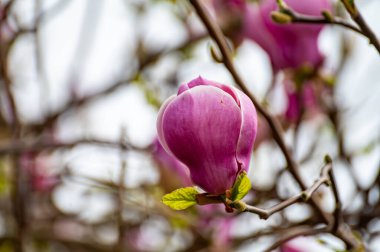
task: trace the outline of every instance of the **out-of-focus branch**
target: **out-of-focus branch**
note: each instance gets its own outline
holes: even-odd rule
[[[15,233],[14,248],[16,252],[24,252],[24,235],[26,223],[25,218],[25,193],[26,193],[24,180],[24,173],[20,163],[20,157],[17,153],[11,156],[12,164],[12,189],[11,193],[12,201],[12,210],[15,222]],[[12,81],[9,75],[8,60],[11,46],[7,45],[4,48],[0,47],[0,77],[5,91],[6,105],[6,109],[10,116],[10,121],[8,124],[9,129],[12,133],[12,143],[18,142],[21,137],[21,125],[16,102],[12,88]],[[9,14],[12,5],[15,1],[10,1],[3,11],[0,21],[0,33],[3,33],[3,27]]]
[[[334,17],[331,19],[329,19],[325,17],[315,17],[301,14],[294,11],[291,12],[292,22],[295,23],[318,24],[327,24],[340,26],[351,30],[364,36],[366,36],[366,34],[364,33],[358,28],[343,19],[339,17]]]
[[[350,15],[351,17],[360,28],[363,34],[368,38],[370,42],[376,49],[379,53],[380,55],[380,43],[374,32],[372,30],[368,25],[361,14],[357,8],[354,0],[341,0],[347,11]]]
[[[31,151],[32,152],[46,151],[60,149],[70,149],[80,145],[93,145],[102,146],[110,148],[118,148],[116,149],[122,148],[130,150],[141,151],[147,151],[150,147],[142,148],[132,145],[129,143],[123,143],[103,140],[95,139],[81,139],[76,141],[68,142],[48,142],[50,141],[31,143],[27,143],[20,141],[9,144],[4,145],[0,147],[0,156],[5,155],[11,155],[18,154]]]
[[[102,252],[110,252],[114,249],[110,246],[95,244],[94,243],[89,241],[79,240],[69,239],[65,237],[60,237],[56,235],[54,235],[54,232],[46,232],[44,233],[40,232],[36,232],[32,234],[33,238],[37,241],[47,241],[55,243],[62,244],[71,250],[77,251]]]
[[[8,16],[8,14],[10,11],[13,5],[17,1],[13,0],[8,1],[4,6],[1,7],[3,8],[2,13],[3,15],[0,16],[0,22],[2,22],[6,20]]]
[[[72,100],[65,104],[65,105],[55,112],[47,116],[44,121],[40,124],[31,125],[27,125],[34,130],[38,130],[47,128],[55,123],[58,118],[65,114],[73,109],[77,108],[106,95],[111,93],[126,84],[130,83],[133,79],[132,77],[131,79],[127,79],[118,81],[113,84],[110,86],[96,93],[85,96],[79,99],[76,99]]]
[[[124,202],[125,190],[124,192],[125,184],[125,178],[126,174],[127,164],[125,157],[127,149],[123,147],[122,149],[121,147],[120,156],[121,161],[120,168],[120,173],[118,186],[117,193],[117,214],[118,234],[118,238],[116,246],[116,251],[121,252],[125,251],[124,250],[124,238],[126,234],[126,228],[123,217],[124,206]],[[120,143],[122,146],[125,141],[126,143],[126,135],[125,130],[123,127],[122,130],[120,139]]]
[[[341,207],[342,207],[340,199],[339,194],[337,187],[335,178],[333,172],[332,168],[328,173],[329,173],[329,176],[332,189],[334,195],[335,203],[335,209],[333,214],[334,216],[333,220],[334,220],[333,224],[331,228],[332,232],[335,233],[338,229],[340,223],[341,217]]]
[[[55,123],[58,118],[67,113],[73,110],[114,92],[115,91],[137,79],[138,75],[147,67],[155,63],[161,56],[171,52],[176,51],[182,50],[187,47],[198,41],[204,37],[204,35],[200,35],[191,38],[186,41],[177,47],[169,49],[166,49],[151,53],[142,58],[140,63],[135,72],[131,76],[131,77],[119,80],[105,88],[95,93],[87,95],[78,99],[71,100],[56,111],[46,117],[42,123],[33,125],[28,125],[30,129],[38,130],[47,128]]]
[[[249,212],[257,214],[262,219],[268,219],[272,215],[297,202],[302,201],[308,201],[316,190],[324,183],[330,181],[329,173],[331,172],[332,168],[332,164],[333,163],[329,162],[322,168],[320,177],[306,190],[268,209],[263,209],[253,206],[248,205],[243,202],[232,203],[231,206],[240,210],[244,212]]]
[[[297,23],[314,24],[318,25],[319,24],[327,24],[340,26],[351,30],[364,36],[366,36],[367,35],[360,30],[360,29],[343,19],[339,17],[332,16],[329,12],[325,11],[322,14],[325,16],[319,17],[311,16],[299,13],[290,8],[286,6],[282,6],[284,7],[280,7],[280,9],[281,13],[285,14],[290,19],[286,21],[288,22]]]
[[[323,233],[328,231],[326,227],[319,228],[315,228],[295,227],[295,228],[287,230],[287,232],[278,240],[265,250],[265,252],[270,252],[274,250],[280,246],[284,243],[296,237],[301,236],[312,236],[318,234]]]

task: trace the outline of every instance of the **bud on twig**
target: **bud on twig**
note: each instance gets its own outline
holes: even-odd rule
[[[210,48],[210,53],[212,57],[215,61],[215,62],[219,63],[223,63],[223,59],[221,54],[220,56],[220,53],[217,53],[215,48],[211,45]]]
[[[327,153],[324,158],[325,163],[332,163],[332,159]]]
[[[279,24],[287,24],[292,22],[292,17],[289,15],[285,13],[277,11],[273,11],[272,13],[271,11],[271,17],[273,21]]]
[[[321,13],[327,21],[332,22],[334,21],[334,17],[330,11],[326,10],[323,10],[325,11],[321,11],[323,12]]]

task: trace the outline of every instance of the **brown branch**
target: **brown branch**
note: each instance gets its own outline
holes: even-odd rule
[[[349,13],[351,17],[360,28],[363,34],[368,38],[370,43],[374,46],[379,53],[380,53],[380,43],[375,34],[372,30],[368,25],[357,8],[354,1],[345,0],[341,0],[348,13]]]
[[[25,219],[25,208],[24,206],[26,197],[25,196],[26,190],[24,180],[25,175],[20,164],[19,155],[15,154],[11,156],[12,166],[12,189],[11,193],[12,203],[12,211],[15,222],[15,231],[14,248],[16,252],[24,252],[24,234],[26,222]],[[12,143],[17,142],[21,137],[21,126],[18,109],[12,88],[12,81],[9,75],[8,63],[8,59],[12,43],[0,48],[0,74],[5,91],[5,95],[7,103],[6,110],[9,110],[10,116],[10,121],[8,125],[9,129],[12,133]],[[12,5],[15,1],[10,1],[4,10],[3,15],[0,20],[0,33],[2,32],[2,28],[10,12]],[[12,42],[16,41],[14,37],[11,41]]]
[[[330,171],[329,169],[329,176],[335,201],[335,209],[333,214],[334,218],[334,221],[331,229],[334,234],[338,229],[340,223],[341,215],[341,208],[342,206],[340,200],[339,194],[336,183],[335,179],[332,168]]]
[[[52,142],[44,141],[46,142],[27,143],[20,141],[0,146],[0,156],[5,155],[11,155],[18,154],[31,151],[32,152],[46,151],[60,149],[70,149],[75,147],[79,145],[94,145],[112,148],[124,148],[129,150],[142,151],[148,151],[149,147],[142,148],[134,146],[129,143],[123,143],[103,140],[95,139],[81,139],[76,141],[68,142]]]
[[[116,82],[110,86],[96,93],[85,96],[79,99],[74,99],[65,104],[65,105],[55,112],[47,116],[44,121],[40,124],[33,125],[29,125],[29,128],[31,128],[35,130],[43,129],[53,125],[58,118],[74,109],[89,103],[97,99],[113,92],[126,84],[131,82],[134,79],[133,78],[127,79],[121,80]]]
[[[118,235],[118,239],[116,245],[115,250],[119,252],[123,252],[124,250],[124,238],[126,234],[126,228],[127,228],[124,223],[123,215],[124,209],[125,181],[126,171],[127,165],[125,157],[127,149],[123,146],[123,143],[126,142],[125,131],[124,127],[122,130],[120,140],[120,145],[124,147],[122,149],[121,147],[120,156],[121,161],[120,166],[120,173],[118,186],[117,191],[117,213]]]
[[[272,215],[297,202],[302,201],[307,201],[311,198],[313,194],[322,184],[327,183],[330,179],[329,174],[332,169],[332,163],[328,163],[322,168],[320,177],[307,189],[292,197],[284,201],[283,201],[268,209],[263,209],[253,206],[248,205],[243,202],[231,203],[232,207],[242,210],[244,212],[248,212],[257,214],[262,219],[268,219]]]
[[[351,30],[364,36],[366,36],[367,35],[358,28],[341,18],[337,17],[333,17],[333,19],[328,19],[324,17],[317,17],[305,15],[298,13],[293,10],[290,10],[291,20],[292,23],[296,23],[315,24],[324,24],[335,25],[343,27]]]
[[[270,252],[274,250],[280,246],[284,243],[290,240],[299,236],[311,236],[329,231],[325,227],[312,229],[313,228],[297,227],[296,228],[288,230],[286,234],[281,238],[278,240],[265,250],[265,252]]]
[[[123,79],[119,80],[105,88],[95,93],[87,95],[78,99],[74,99],[65,104],[61,108],[47,116],[42,123],[33,125],[28,125],[28,127],[34,130],[44,129],[54,124],[58,118],[71,111],[77,108],[88,104],[113,92],[137,79],[139,74],[147,67],[155,63],[161,56],[174,51],[182,50],[190,46],[204,37],[204,35],[198,35],[190,38],[186,41],[177,47],[168,49],[164,49],[159,51],[150,53],[141,59],[139,65],[134,73],[130,77]]]

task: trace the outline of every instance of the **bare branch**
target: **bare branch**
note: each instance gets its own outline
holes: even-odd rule
[[[129,143],[124,143],[95,139],[81,139],[76,141],[68,142],[48,142],[50,141],[31,143],[26,143],[21,141],[12,143],[11,145],[7,144],[0,147],[0,156],[4,155],[8,155],[19,154],[25,152],[35,152],[52,150],[61,149],[70,149],[79,145],[94,145],[107,147],[112,148],[124,148],[130,150],[143,151],[147,151],[150,147],[142,148],[132,145]]]
[[[313,183],[313,185],[306,190],[268,209],[264,209],[258,208],[254,206],[247,205],[243,202],[238,202],[235,206],[235,203],[232,203],[231,206],[236,208],[241,209],[245,212],[249,212],[253,213],[258,214],[261,219],[268,219],[272,215],[297,202],[302,201],[308,201],[312,195],[322,184],[327,183],[330,179],[329,174],[332,169],[332,163],[328,163],[322,168],[320,177]]]
[[[130,77],[123,79],[117,81],[102,90],[92,94],[87,95],[78,99],[73,99],[71,100],[56,111],[47,116],[42,123],[33,125],[28,125],[28,127],[35,130],[44,129],[50,126],[55,123],[57,119],[76,108],[83,106],[92,102],[107,95],[112,93],[120,88],[125,86],[129,84],[134,80],[136,80],[137,76],[147,67],[155,63],[161,56],[171,52],[181,50],[190,46],[204,37],[204,35],[201,35],[190,38],[186,41],[177,47],[169,49],[165,49],[155,52],[149,54],[144,57],[141,61],[138,67],[134,73]]]
[[[127,150],[124,146],[123,143],[127,140],[125,134],[126,136],[125,130],[123,127],[122,130],[120,140],[120,145],[124,147],[122,148],[121,147],[120,156],[120,173],[118,186],[117,191],[117,213],[118,235],[118,239],[116,245],[115,250],[119,252],[123,252],[124,250],[124,239],[126,232],[126,227],[124,223],[123,215],[124,207],[124,202],[125,192],[124,188],[126,187],[125,182],[126,171],[127,167],[127,163],[125,159],[126,152]]]
[[[296,227],[296,228],[287,231],[287,232],[284,236],[274,243],[264,251],[266,252],[270,252],[274,250],[280,246],[284,243],[290,240],[299,236],[310,236],[322,233],[327,232],[327,231],[326,227],[311,229],[313,228],[309,228],[299,227],[301,228]]]
[[[363,34],[368,38],[370,42],[376,49],[379,53],[380,55],[380,43],[378,39],[373,31],[368,25],[359,11],[356,6],[354,1],[345,0],[341,0],[347,11],[349,13],[351,17],[360,28],[362,33]]]
[[[329,169],[329,176],[335,201],[335,209],[333,214],[334,216],[334,221],[332,227],[332,232],[336,232],[338,229],[340,223],[341,215],[341,204],[339,194],[336,183],[335,179],[332,168],[330,171]]]
[[[327,17],[327,12],[322,12],[326,14],[326,15],[322,17],[317,17],[303,14],[299,13],[288,7],[282,8],[280,6],[281,12],[283,12],[290,17],[292,23],[298,23],[313,24],[317,25],[322,24],[327,24],[340,26],[351,30],[364,36],[366,36],[367,35],[360,30],[360,29],[343,19],[339,17],[332,16]]]

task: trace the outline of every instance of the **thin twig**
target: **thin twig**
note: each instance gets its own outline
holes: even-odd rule
[[[125,156],[126,154],[127,148],[122,144],[127,141],[126,140],[126,133],[125,128],[122,128],[122,130],[120,140],[120,145],[124,147],[120,149],[120,160],[121,158],[120,171],[119,182],[117,192],[117,214],[118,234],[118,238],[116,246],[116,251],[121,252],[125,251],[124,250],[124,238],[126,234],[126,227],[124,223],[123,215],[124,209],[125,181],[126,171],[127,165]]]
[[[274,243],[269,247],[264,251],[266,252],[270,252],[274,250],[280,246],[284,243],[296,237],[301,236],[312,236],[318,234],[323,233],[328,231],[326,227],[321,227],[323,228],[317,228],[313,229],[309,228],[296,228],[293,230],[288,230],[288,231],[284,236]]]
[[[204,35],[198,35],[190,38],[186,41],[177,47],[168,49],[164,49],[159,51],[150,53],[143,58],[135,72],[129,77],[117,81],[102,90],[92,94],[89,94],[80,98],[73,99],[68,102],[59,109],[49,115],[47,115],[43,122],[38,124],[32,125],[28,125],[28,127],[34,130],[45,129],[54,124],[58,118],[71,111],[79,107],[83,106],[92,102],[107,95],[112,93],[120,88],[125,86],[129,84],[137,78],[145,68],[155,63],[161,56],[171,52],[178,51],[182,50],[192,45],[204,37]]]
[[[363,34],[368,38],[370,42],[376,49],[380,54],[380,43],[372,29],[370,28],[357,8],[354,1],[345,0],[341,0],[348,13],[349,13],[351,17],[360,28]]]
[[[333,172],[333,169],[332,169],[330,170],[329,171],[329,176],[335,201],[335,209],[333,214],[334,218],[334,220],[331,231],[335,233],[338,229],[340,223],[341,215],[341,203],[335,179]]]
[[[32,143],[28,143],[20,141],[5,145],[0,147],[0,156],[5,155],[10,155],[17,154],[30,151],[33,152],[46,151],[60,149],[70,149],[80,145],[91,145],[102,146],[112,148],[123,148],[131,150],[140,151],[147,151],[150,147],[142,148],[132,145],[129,143],[122,143],[110,141],[95,139],[81,139],[76,141],[66,142],[51,142],[49,141]]]
[[[302,201],[308,201],[316,190],[323,184],[328,182],[330,178],[329,174],[332,169],[332,163],[328,163],[322,168],[320,177],[306,190],[301,192],[298,194],[284,201],[283,201],[268,209],[263,209],[253,206],[247,205],[243,202],[239,202],[237,207],[245,209],[242,211],[258,214],[261,219],[268,219],[272,215],[297,202]],[[233,208],[234,206],[233,202],[232,204]]]
[[[323,17],[317,17],[305,15],[296,12],[292,10],[291,9],[292,17],[292,23],[296,23],[317,24],[326,24],[335,25],[350,29],[351,30],[364,36],[366,36],[366,34],[364,33],[358,28],[341,18],[337,17],[335,17],[331,20],[329,20]]]

